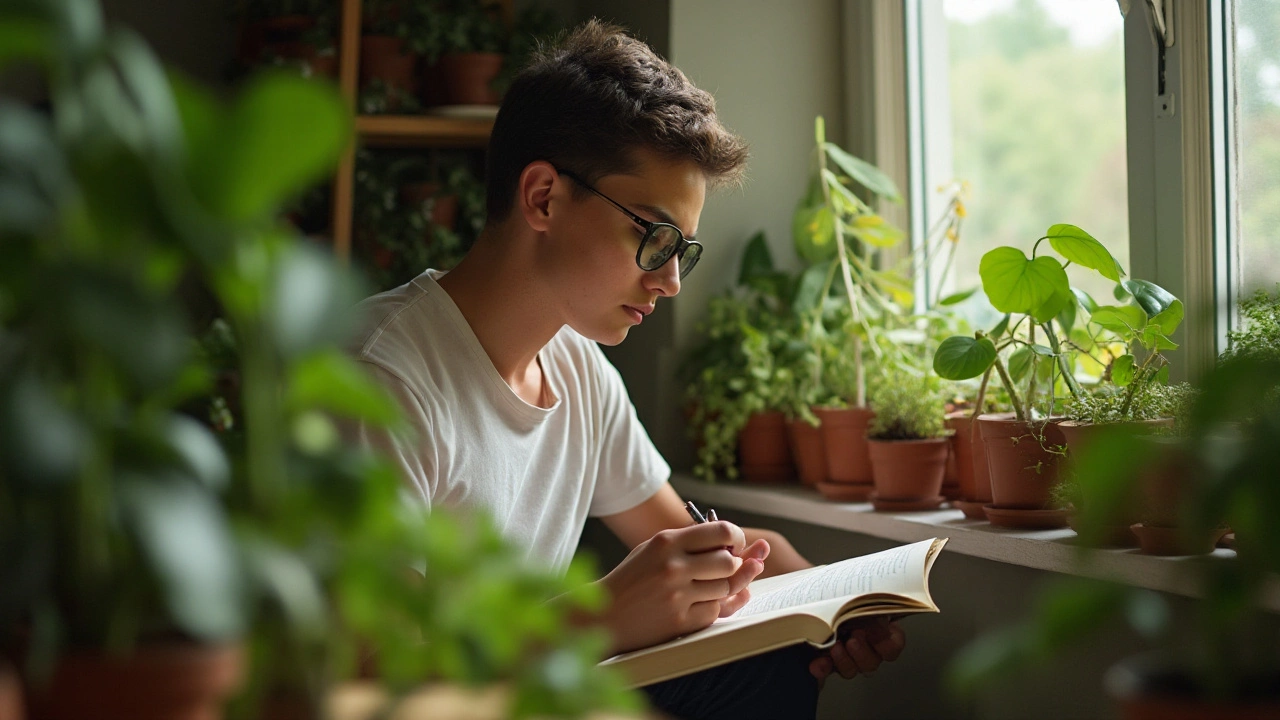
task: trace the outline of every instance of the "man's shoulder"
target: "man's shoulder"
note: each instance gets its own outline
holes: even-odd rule
[[[398,375],[405,363],[420,364],[425,350],[436,342],[436,336],[447,321],[430,298],[430,288],[418,278],[399,287],[371,296],[357,305],[356,310],[358,326],[348,345],[348,352],[355,359],[377,365]]]

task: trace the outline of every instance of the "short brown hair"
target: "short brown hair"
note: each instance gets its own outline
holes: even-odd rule
[[[492,223],[506,219],[513,205],[520,175],[530,162],[541,160],[574,172],[592,184],[605,175],[629,172],[637,163],[632,151],[646,148],[670,159],[694,161],[713,186],[741,182],[748,154],[745,142],[725,129],[716,117],[714,97],[693,85],[682,72],[663,59],[643,42],[626,34],[620,27],[593,19],[560,37],[555,44],[541,48],[512,83],[501,106],[490,137],[487,162],[487,216]]]

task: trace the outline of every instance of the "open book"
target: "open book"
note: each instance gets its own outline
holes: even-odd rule
[[[802,642],[821,648],[835,644],[838,625],[852,618],[940,611],[928,593],[928,573],[947,539],[934,539],[756,581],[750,585],[751,597],[748,603],[731,617],[719,619],[709,627],[659,645],[615,656],[600,663],[621,670],[636,687],[651,684]]]

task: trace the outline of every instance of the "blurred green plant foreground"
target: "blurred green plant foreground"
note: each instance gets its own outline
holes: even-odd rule
[[[578,715],[595,708],[635,708],[637,697],[595,666],[604,638],[568,630],[568,612],[601,604],[588,563],[576,563],[564,579],[532,572],[483,518],[423,513],[401,497],[399,477],[388,464],[341,443],[336,418],[394,425],[399,409],[339,349],[352,307],[365,291],[345,267],[277,221],[280,206],[329,173],[351,138],[351,118],[333,86],[285,74],[254,77],[230,105],[161,66],[139,37],[124,28],[106,28],[93,0],[16,0],[0,8],[0,69],[33,66],[48,84],[48,111],[0,98],[0,558],[0,649],[33,678],[45,677],[64,652],[92,647],[120,651],[158,641],[246,642],[256,683],[239,702],[247,709],[270,683],[293,685],[317,697],[333,682],[351,676],[359,647],[372,648],[383,682],[399,690],[433,679],[514,685],[512,714]],[[209,308],[229,326],[237,352],[232,398],[244,420],[233,433],[217,434],[197,417],[217,392],[214,359],[197,344]]]

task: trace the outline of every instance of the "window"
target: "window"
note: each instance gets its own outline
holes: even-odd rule
[[[1228,253],[1234,297],[1244,297],[1257,287],[1273,291],[1280,278],[1280,3],[1238,0],[1227,4],[1227,45],[1231,50],[1225,73],[1229,123],[1228,140],[1233,176],[1229,185],[1235,192],[1228,200],[1234,221],[1230,229]]]
[[[930,302],[949,292],[979,286],[978,266],[983,253],[1003,244],[1028,252],[1052,223],[1074,223],[1097,237],[1128,270],[1129,266],[1129,232],[1123,19],[1114,0],[923,0],[920,39],[923,128],[923,182],[925,223],[941,211],[935,189],[953,179],[966,180],[970,188],[966,218],[948,282],[940,287],[946,262],[933,262],[927,284]],[[1109,300],[1113,284],[1090,271],[1067,268],[1073,284],[1101,300]]]

